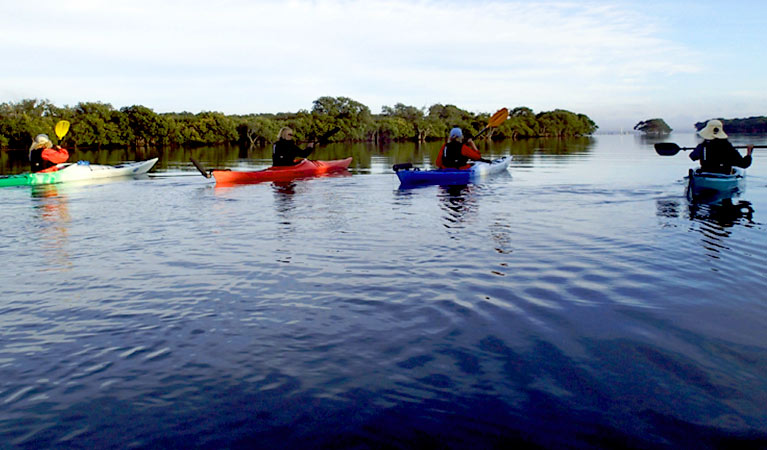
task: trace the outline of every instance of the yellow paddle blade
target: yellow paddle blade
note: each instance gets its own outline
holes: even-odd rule
[[[56,124],[55,129],[55,133],[57,136],[60,141],[67,133],[70,127],[70,122],[65,120],[61,120]]]
[[[509,114],[507,108],[502,108],[495,113],[491,116],[488,123],[488,127],[496,127],[500,125],[507,120]]]

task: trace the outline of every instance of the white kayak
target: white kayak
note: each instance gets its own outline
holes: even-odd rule
[[[116,165],[107,165],[91,164],[86,161],[80,161],[76,163],[66,163],[58,165],[59,169],[52,172],[27,173],[0,178],[0,187],[7,186],[36,185],[55,184],[74,181],[91,180],[119,177],[128,177],[142,175],[149,171],[157,162],[159,158],[154,158],[144,161],[127,163]]]

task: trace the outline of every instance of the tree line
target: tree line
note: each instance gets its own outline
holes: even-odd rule
[[[767,133],[767,117],[763,116],[755,116],[755,117],[732,119],[719,119],[722,121],[723,127],[726,133]],[[695,123],[696,130],[700,131],[706,126],[707,121]]]
[[[301,110],[293,113],[228,115],[218,112],[182,113],[156,113],[148,107],[137,105],[116,109],[111,104],[98,102],[81,102],[74,106],[59,107],[46,100],[31,99],[0,104],[0,149],[27,149],[36,134],[46,133],[55,141],[52,131],[59,120],[69,120],[72,126],[61,144],[75,148],[134,148],[214,145],[239,143],[244,146],[262,146],[275,141],[281,127],[290,126],[299,140],[312,140],[337,127],[341,130],[332,136],[331,141],[378,142],[444,140],[452,126],[460,126],[467,134],[474,134],[487,125],[491,113],[472,113],[453,105],[435,104],[428,108],[420,108],[399,103],[383,107],[380,114],[373,114],[368,107],[350,98],[323,96],[314,101],[311,110]],[[560,109],[536,113],[526,106],[511,109],[509,119],[502,125],[492,130],[483,138],[496,140],[541,137],[565,137],[590,135],[599,127],[587,116]]]

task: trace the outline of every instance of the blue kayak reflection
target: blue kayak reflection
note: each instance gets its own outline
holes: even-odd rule
[[[448,229],[461,229],[466,228],[466,223],[471,216],[475,215],[478,209],[478,203],[475,185],[448,185],[446,186],[439,186],[437,195],[440,200],[440,207],[444,213],[442,216],[443,222],[443,226]]]

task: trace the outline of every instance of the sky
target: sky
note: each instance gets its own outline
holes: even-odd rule
[[[767,3],[762,0],[722,1],[694,0],[537,1],[369,0],[136,0],[119,2],[92,0],[0,0],[0,103],[43,98],[59,106],[73,106],[81,102],[104,102],[116,108],[141,104],[159,113],[217,111],[227,114],[272,113],[311,110],[313,101],[322,96],[346,96],[369,107],[374,114],[399,102],[425,109],[434,104],[451,104],[476,113],[525,106],[536,112],[564,109],[590,116],[604,132],[629,130],[640,121],[660,116],[676,131],[694,131],[693,123],[716,117],[731,118],[767,115],[767,59],[762,45],[767,24]]]

